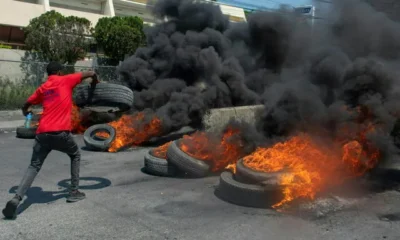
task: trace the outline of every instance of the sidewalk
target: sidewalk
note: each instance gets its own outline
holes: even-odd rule
[[[0,111],[0,130],[15,130],[16,127],[23,126],[25,121],[25,117],[22,114],[21,110],[7,110],[3,111]]]

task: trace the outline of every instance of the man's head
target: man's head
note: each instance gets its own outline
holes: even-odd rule
[[[48,76],[55,75],[61,75],[62,72],[60,72],[64,69],[63,65],[58,62],[50,62],[47,66],[47,72]]]

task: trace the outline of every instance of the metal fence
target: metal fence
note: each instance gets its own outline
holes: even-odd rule
[[[0,83],[28,84],[36,87],[45,81],[47,76],[46,71],[46,67],[48,63],[44,62],[27,61],[23,61],[3,60],[0,59]],[[96,71],[101,81],[113,82],[118,83],[120,78],[118,75],[116,66],[94,66],[90,63],[87,65],[65,65],[65,73],[71,73],[80,71],[91,70],[89,69]]]

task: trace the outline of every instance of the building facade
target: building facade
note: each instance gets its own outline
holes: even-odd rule
[[[100,18],[110,16],[137,16],[142,18],[145,23],[151,25],[155,23],[156,19],[150,14],[150,10],[147,5],[147,0],[0,0],[0,42],[14,48],[23,47],[24,35],[22,28],[28,25],[31,19],[39,16],[47,11],[54,10],[66,16],[71,16],[83,17],[91,21],[94,26]],[[229,16],[230,20],[236,22],[247,21],[243,9],[223,4],[218,4],[224,14]]]

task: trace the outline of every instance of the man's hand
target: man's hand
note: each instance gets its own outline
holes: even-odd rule
[[[92,81],[91,82],[92,84],[96,84],[100,82],[98,78],[98,74],[97,76],[96,72],[94,76],[92,76]]]
[[[98,83],[99,83],[98,77],[96,73],[93,71],[84,71],[86,72],[82,72],[82,80],[86,79],[87,78],[91,78],[88,82],[92,85],[94,85]]]
[[[30,104],[26,102],[22,108],[22,112],[24,116],[26,116],[30,113],[32,113],[32,111],[31,104]]]
[[[90,78],[96,75],[97,74],[93,71],[83,71],[82,74],[82,80],[89,78]]]

